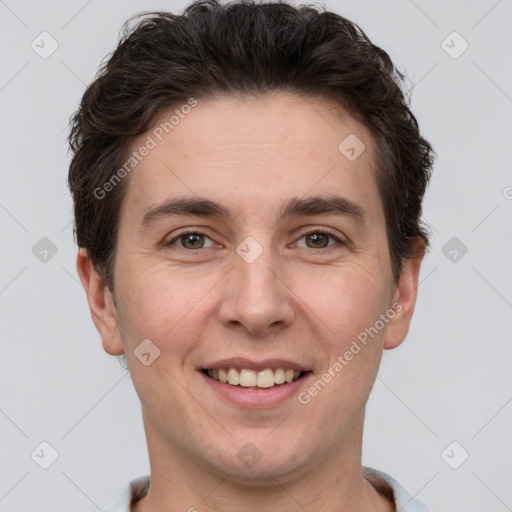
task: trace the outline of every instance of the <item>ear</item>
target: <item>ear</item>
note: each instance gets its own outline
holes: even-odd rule
[[[102,344],[105,351],[112,355],[120,355],[124,353],[120,335],[117,315],[112,294],[100,276],[91,260],[87,251],[85,248],[80,248],[77,257],[77,271],[86,293],[92,319],[102,339]]]
[[[393,304],[398,304],[398,306],[394,307],[396,314],[389,322],[384,343],[384,349],[393,349],[400,345],[404,340],[408,332],[412,316],[414,311],[417,295],[418,279],[420,268],[425,252],[426,245],[423,239],[418,237],[413,258],[404,260],[403,270],[398,282],[395,286]]]

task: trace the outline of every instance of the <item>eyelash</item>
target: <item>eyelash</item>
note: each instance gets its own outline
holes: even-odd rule
[[[339,245],[344,245],[344,241],[331,231],[327,229],[323,228],[321,229],[317,228],[301,233],[299,239],[309,235],[316,234],[323,234],[327,235],[335,240]],[[191,234],[200,235],[209,238],[206,234],[201,232],[196,229],[191,229],[182,232],[177,235],[172,239],[164,245],[168,246],[172,246],[176,241],[185,236]],[[332,248],[335,244],[326,247],[317,249],[305,247],[307,249],[312,249],[318,251],[327,250]],[[189,249],[182,247],[178,248],[188,251],[197,251],[203,248],[195,249]]]

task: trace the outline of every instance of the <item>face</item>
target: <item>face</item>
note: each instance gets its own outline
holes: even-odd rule
[[[92,313],[107,352],[125,355],[142,407],[149,446],[158,446],[158,456],[184,460],[188,464],[254,482],[269,475],[297,476],[329,461],[359,453],[365,404],[377,372],[383,348],[393,348],[405,338],[413,310],[420,257],[407,263],[398,284],[393,282],[383,209],[376,184],[374,143],[368,130],[340,108],[319,99],[307,99],[285,93],[256,99],[230,97],[201,102],[160,141],[151,130],[132,145],[135,151],[151,137],[157,143],[132,171],[121,211],[114,274],[115,301],[103,285],[83,250],[79,254],[78,269],[89,294]],[[355,135],[365,148],[359,156],[342,144],[347,137]],[[229,372],[230,384],[221,382],[224,368],[238,368],[243,385],[235,386],[239,372]],[[285,369],[284,377],[301,373],[297,381],[282,383],[283,372],[266,369]]]

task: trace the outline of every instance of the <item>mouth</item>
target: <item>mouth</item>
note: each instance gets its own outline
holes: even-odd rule
[[[266,368],[258,371],[248,368],[222,367],[218,368],[205,368],[201,370],[206,376],[216,381],[236,388],[255,389],[268,389],[281,387],[304,378],[304,377],[313,372],[309,371],[302,371],[290,368]]]

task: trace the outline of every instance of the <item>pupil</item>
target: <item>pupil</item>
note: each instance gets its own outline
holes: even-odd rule
[[[203,245],[197,242],[200,242],[200,237],[202,237],[202,235],[194,234],[188,234],[183,237],[182,238],[182,242],[185,247],[190,248],[197,248],[198,244],[200,246]],[[190,244],[187,242],[191,241],[191,243]],[[185,240],[185,243],[183,243],[183,240]],[[192,246],[193,247],[188,247],[188,246]]]
[[[327,238],[324,234],[320,234],[314,233],[316,234],[309,235],[310,239],[312,240],[314,245],[318,247],[319,246],[323,247],[327,246],[324,244],[326,243],[322,244],[322,238],[325,243]],[[320,244],[318,244],[318,241],[320,241]]]

